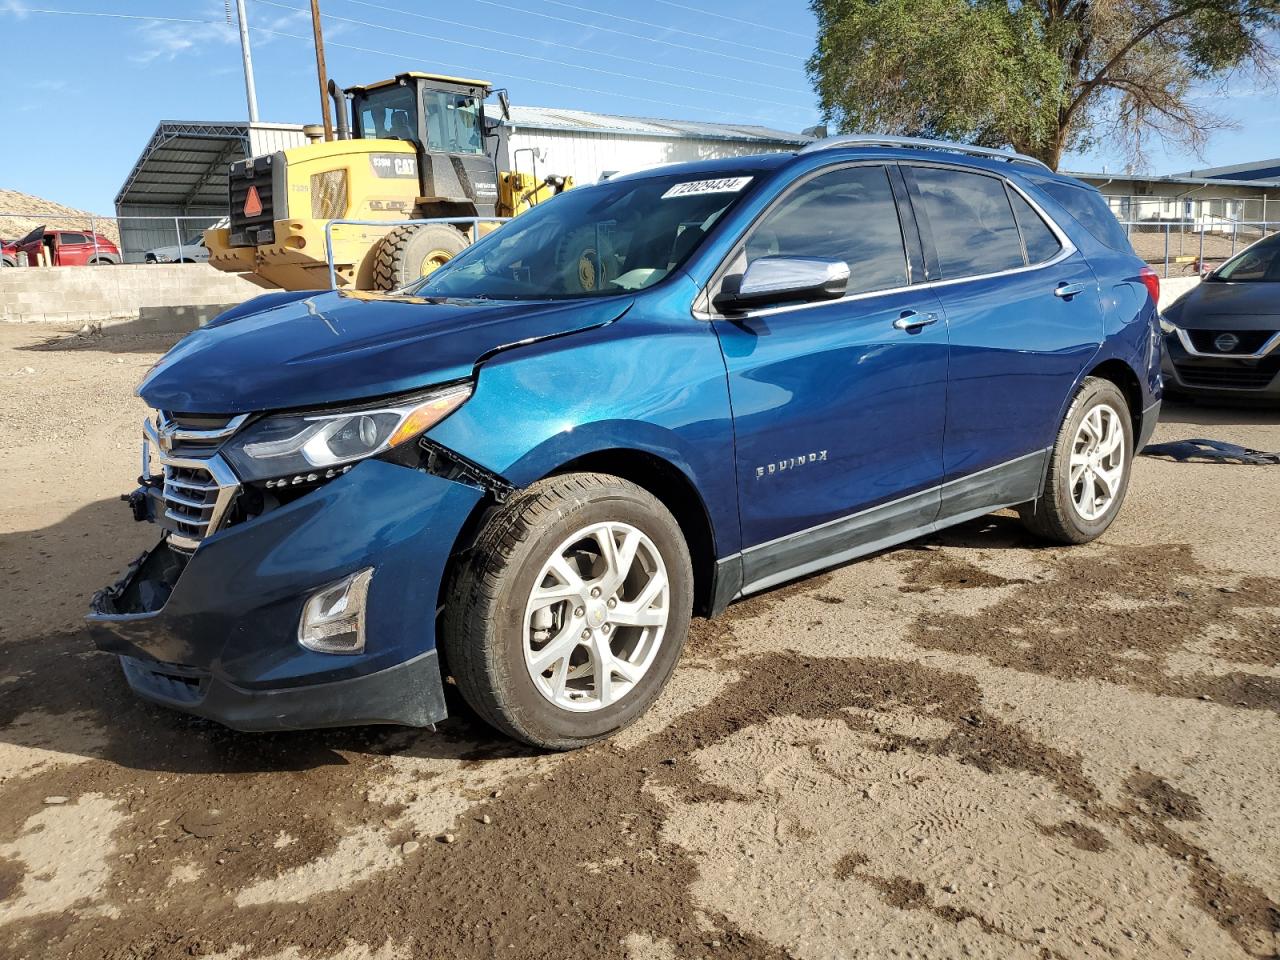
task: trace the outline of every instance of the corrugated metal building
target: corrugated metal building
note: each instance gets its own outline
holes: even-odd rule
[[[608,174],[661,164],[790,150],[811,141],[807,136],[754,125],[709,123],[611,115],[553,108],[513,106],[507,126],[511,129],[508,147],[510,168],[528,172],[536,154],[539,174],[571,175],[579,184],[594,182]]]
[[[227,214],[227,175],[230,164],[247,156],[257,156],[305,144],[309,139],[302,125],[264,123],[191,121],[163,121],[158,125],[115,199],[122,249],[128,262],[141,262],[143,252],[154,247],[174,245],[195,236]]]

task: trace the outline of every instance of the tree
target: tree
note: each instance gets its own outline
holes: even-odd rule
[[[810,0],[819,23],[817,48],[807,64],[825,119],[842,129],[959,140],[987,146],[1012,146],[1057,168],[1065,151],[1091,148],[1105,139],[1138,161],[1152,135],[1199,151],[1212,131],[1224,126],[1209,101],[1195,96],[1196,85],[1250,73],[1270,77],[1272,33],[1280,23],[1279,0]]]

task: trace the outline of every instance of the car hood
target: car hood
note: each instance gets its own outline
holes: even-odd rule
[[[268,294],[226,312],[184,338],[149,371],[137,392],[152,408],[185,413],[241,413],[326,405],[398,393],[467,377],[479,361],[498,350],[600,326],[621,317],[633,301],[628,297],[560,302],[536,302],[433,300],[377,294],[322,291]]]
[[[1244,282],[1238,283],[1207,281],[1199,284],[1178,301],[1168,313],[1181,325],[1197,329],[1229,329],[1233,330],[1280,329],[1280,283],[1266,282]]]

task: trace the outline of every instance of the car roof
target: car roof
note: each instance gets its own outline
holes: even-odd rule
[[[859,145],[835,146],[806,152],[788,151],[697,161],[664,164],[614,175],[606,181],[641,179],[662,176],[687,176],[693,178],[709,178],[755,172],[772,172],[812,157],[820,157],[833,163],[859,159],[878,159],[886,161],[929,161],[1029,179],[1034,182],[1059,182],[1085,189],[1095,189],[1074,178],[1031,163],[963,153],[940,144],[937,149]]]

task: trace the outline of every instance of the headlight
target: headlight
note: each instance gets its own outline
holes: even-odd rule
[[[332,475],[342,467],[385,451],[413,439],[448,416],[471,395],[471,385],[458,385],[385,405],[338,411],[290,414],[265,417],[229,441],[222,451],[245,481],[298,475],[309,481]]]
[[[164,254],[154,254],[154,260],[159,263],[168,263],[172,262],[173,258],[171,256]]]

